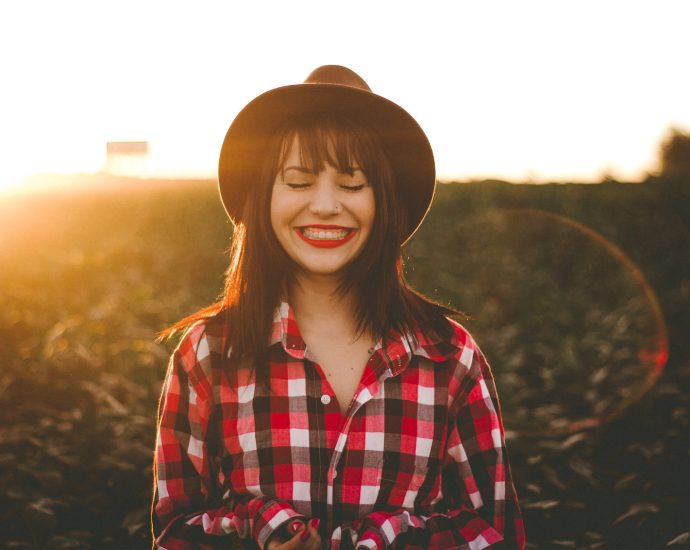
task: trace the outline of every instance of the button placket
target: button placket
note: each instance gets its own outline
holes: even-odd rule
[[[332,456],[329,471],[330,475],[327,490],[327,504],[332,507],[333,501],[334,483],[338,475],[338,467],[342,458],[343,451],[345,447],[348,438],[347,431],[349,428],[349,418],[343,427],[343,431],[341,431]]]

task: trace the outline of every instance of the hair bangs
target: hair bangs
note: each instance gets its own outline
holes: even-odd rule
[[[296,139],[299,146],[301,167],[315,173],[323,171],[328,165],[343,173],[351,175],[358,169],[362,170],[371,182],[376,179],[376,167],[373,139],[364,132],[361,127],[344,117],[327,116],[315,114],[301,117],[287,124],[282,133],[282,142],[279,166],[283,166],[292,145]]]

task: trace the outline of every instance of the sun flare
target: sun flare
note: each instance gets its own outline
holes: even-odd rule
[[[213,174],[226,128],[246,101],[271,88],[300,81],[318,65],[329,63],[349,65],[365,78],[374,91],[397,102],[412,114],[428,135],[436,157],[439,180],[499,178],[517,181],[598,181],[604,171],[624,179],[640,179],[653,168],[658,142],[671,124],[690,129],[689,80],[681,69],[689,42],[685,26],[690,8],[683,2],[626,4],[626,25],[620,25],[620,9],[613,3],[584,1],[575,9],[545,0],[530,0],[526,5],[504,2],[497,18],[494,8],[479,3],[445,2],[421,11],[411,5],[354,1],[335,24],[315,25],[313,33],[298,33],[285,40],[285,24],[298,12],[324,21],[324,13],[305,2],[274,4],[272,18],[266,18],[263,3],[204,3],[191,12],[158,0],[144,3],[126,0],[114,4],[71,0],[68,7],[42,0],[0,3],[0,49],[11,54],[0,59],[0,76],[4,82],[0,106],[0,192],[15,188],[25,175],[49,172],[93,172],[103,169],[108,140],[146,140],[152,145],[146,175]],[[368,40],[352,41],[353,27],[359,36],[375,36],[396,55],[377,51]],[[256,40],[254,21],[262,24],[262,40]],[[409,41],[409,29],[414,27],[417,39]],[[394,17],[397,25],[380,25]],[[238,22],[229,34],[228,21]]]

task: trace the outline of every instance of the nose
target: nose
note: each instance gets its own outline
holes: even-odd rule
[[[317,178],[310,201],[309,208],[310,212],[316,215],[326,217],[336,215],[339,211],[340,207],[336,189],[336,183],[334,179],[323,171]]]

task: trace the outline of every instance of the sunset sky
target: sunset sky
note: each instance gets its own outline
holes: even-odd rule
[[[548,0],[466,2],[461,0],[428,2],[389,0],[237,2],[230,1],[118,0],[51,1],[25,0],[0,3],[0,189],[11,185],[24,175],[41,172],[96,172],[104,165],[106,141],[137,140],[150,142],[149,175],[214,176],[221,141],[235,114],[256,95],[275,86],[301,82],[315,66],[332,63],[347,65],[359,73],[376,92],[404,106],[427,132],[435,152],[439,179],[500,178],[517,181],[598,180],[605,171],[623,179],[637,179],[653,169],[658,143],[671,125],[690,131],[690,74],[688,70],[690,3],[684,0],[564,1]]]

